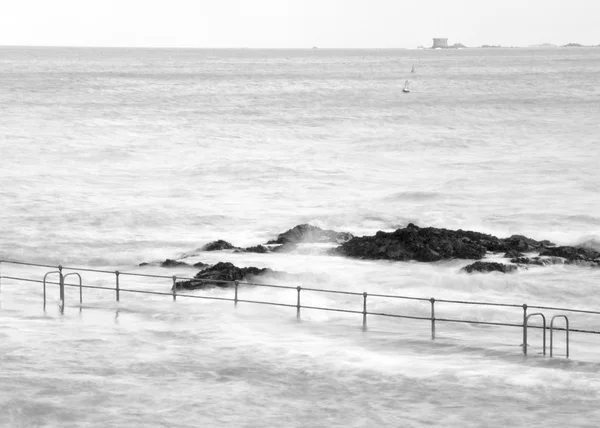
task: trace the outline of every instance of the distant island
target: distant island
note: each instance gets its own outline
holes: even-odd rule
[[[533,45],[527,46],[530,48],[555,48],[559,46],[549,43],[542,43],[540,44]]]
[[[600,45],[584,45],[577,43],[569,43],[567,44],[562,46],[562,47],[571,48],[578,48],[595,47],[600,47]]]
[[[542,43],[538,44],[526,46],[526,48],[579,48],[600,47],[600,45],[585,45],[578,43],[570,43],[563,45],[557,45],[549,43]],[[433,44],[429,49],[458,49],[469,48],[461,43],[448,44],[448,38],[433,38]],[[519,48],[519,46],[508,46],[494,45],[485,44],[478,47],[481,48],[486,49],[499,48]],[[419,44],[418,49],[425,49],[425,47]]]
[[[577,48],[596,47],[600,47],[600,45],[585,45],[578,43],[570,43],[563,45],[557,45],[549,43],[542,43],[540,44],[527,46],[530,48]]]
[[[466,46],[460,43],[455,43],[452,45],[448,45],[448,39],[446,38],[433,38],[433,45],[430,47],[433,49],[459,49],[466,48]]]

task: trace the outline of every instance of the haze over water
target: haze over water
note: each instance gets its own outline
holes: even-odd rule
[[[224,50],[0,48],[0,259],[192,276],[196,269],[138,268],[140,262],[176,258],[214,239],[225,239],[238,246],[257,245],[296,225],[306,223],[359,235],[393,230],[410,222],[423,226],[469,229],[505,237],[516,233],[565,245],[585,244],[600,249],[600,142],[600,49],[336,50]],[[389,426],[595,426],[600,340],[594,335],[572,335],[572,362],[538,356],[541,338],[532,332],[530,358],[522,360],[520,328],[439,324],[437,341],[430,342],[427,321],[369,319],[369,332],[361,332],[361,316],[305,311],[299,324],[292,309],[221,303],[129,294],[117,305],[111,292],[85,290],[84,310],[78,311],[76,291],[70,290],[64,317],[56,310],[55,289],[46,315],[41,309],[41,286],[2,279],[0,319],[0,426]],[[321,276],[319,284],[299,284],[350,291],[593,309],[599,308],[598,270],[560,265],[532,268],[509,275],[467,275],[458,271],[469,262],[456,260],[431,264],[357,261],[323,255],[317,248],[306,254],[200,253],[196,258],[207,263],[225,262]],[[522,323],[521,311],[440,305],[438,316]],[[374,300],[371,309],[428,316],[428,305]],[[294,304],[294,293],[261,288],[240,290],[248,297]],[[360,299],[307,294],[306,304],[360,308]],[[569,315],[573,328],[600,329],[600,316]],[[46,270],[2,265],[2,274],[41,278]],[[169,291],[170,282],[127,279],[127,286]],[[103,285],[109,278],[89,274],[84,282]],[[406,79],[411,81],[411,94],[400,92]],[[210,295],[231,297],[231,291],[212,291]],[[555,339],[563,356],[564,337]]]

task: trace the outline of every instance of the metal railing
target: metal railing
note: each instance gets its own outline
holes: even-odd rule
[[[540,312],[528,314],[528,309],[549,310],[594,315],[600,315],[600,311],[532,305],[429,298],[409,296],[347,291],[296,286],[257,283],[245,281],[230,281],[150,274],[132,272],[114,271],[57,265],[50,265],[7,260],[0,260],[0,294],[2,290],[2,279],[43,284],[43,306],[46,311],[46,284],[59,285],[60,309],[62,314],[65,304],[65,287],[78,287],[80,308],[83,303],[83,289],[109,290],[115,293],[115,300],[119,303],[122,292],[170,296],[174,302],[178,297],[207,300],[230,301],[236,306],[240,303],[244,303],[296,308],[296,317],[300,319],[302,309],[337,312],[362,315],[362,328],[367,330],[367,317],[372,316],[429,321],[431,328],[431,339],[436,340],[436,323],[442,322],[522,328],[523,354],[527,355],[528,328],[541,329],[543,334],[543,355],[546,355],[546,330],[550,329],[550,356],[553,357],[553,331],[566,331],[566,357],[569,358],[569,332],[589,334],[600,334],[599,330],[577,329],[569,328],[569,320],[565,314],[553,315],[549,329],[546,325],[545,316]],[[436,303],[509,308],[520,308],[522,312],[522,322],[514,323],[436,317]],[[368,311],[368,297],[374,298],[395,299],[430,303],[429,316],[420,316],[404,314]],[[301,291],[305,291],[362,297],[362,310],[301,305]],[[239,285],[292,290],[296,290],[296,301],[292,303],[284,303],[255,300],[239,299]],[[212,296],[184,293],[177,289],[177,280],[200,284],[204,283],[228,285],[233,287],[234,297]],[[167,292],[163,291],[141,290],[122,288],[120,282],[120,276],[165,279],[170,280],[171,291]],[[2,273],[2,264],[7,264],[56,269],[46,273],[42,280],[4,275]],[[115,275],[114,286],[84,285],[79,271]],[[529,325],[528,320],[534,316],[542,316],[543,326]],[[555,318],[565,318],[566,328],[554,328]],[[77,276],[79,280],[77,284],[66,283],[64,279],[70,276]],[[59,282],[48,282],[47,277],[52,274],[59,274]],[[65,270],[74,272],[62,274]]]

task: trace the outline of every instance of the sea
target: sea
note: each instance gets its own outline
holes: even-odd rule
[[[219,238],[241,247],[264,243],[300,223],[362,236],[404,227],[408,224],[470,230],[506,237],[517,234],[562,245],[600,246],[600,48],[408,50],[356,50],[160,49],[1,47],[0,52],[0,260],[168,276],[194,276],[197,267],[162,268],[152,262],[170,259],[264,267],[297,275],[297,279],[262,279],[280,285],[357,292],[355,296],[303,291],[303,305],[362,311],[362,293],[600,311],[600,269],[560,264],[523,268],[514,273],[466,274],[460,270],[470,261],[450,260],[433,263],[357,260],[328,255],[326,246],[308,244],[291,253],[202,252],[201,246]],[[1,262],[0,295],[0,427],[378,427],[597,427],[600,416],[600,335],[570,332],[570,357],[566,358],[565,330],[554,332],[554,357],[543,354],[541,329],[530,329],[528,355],[524,357],[522,328],[437,321],[434,341],[429,320],[369,316],[364,330],[361,314],[304,309],[296,315],[296,290],[239,285],[239,298],[288,304],[292,307],[244,303],[122,292],[117,303],[114,290],[84,289],[81,305],[76,287],[68,288],[62,313],[56,284],[49,284],[45,311],[41,279],[52,269]],[[523,309],[437,302],[435,317],[522,324]],[[368,298],[369,311],[430,317],[429,301]],[[600,331],[600,315],[539,308],[546,318],[567,314],[572,328]],[[121,275],[121,288],[170,293],[172,280]],[[86,285],[114,287],[115,275],[75,270]],[[190,291],[197,296],[233,298],[231,288]],[[411,93],[401,92],[408,79]],[[541,316],[530,321],[540,327]]]

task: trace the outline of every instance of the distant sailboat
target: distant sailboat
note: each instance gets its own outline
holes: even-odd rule
[[[410,81],[406,80],[405,85],[402,91],[405,93],[409,93],[410,91],[409,86],[409,82]]]

